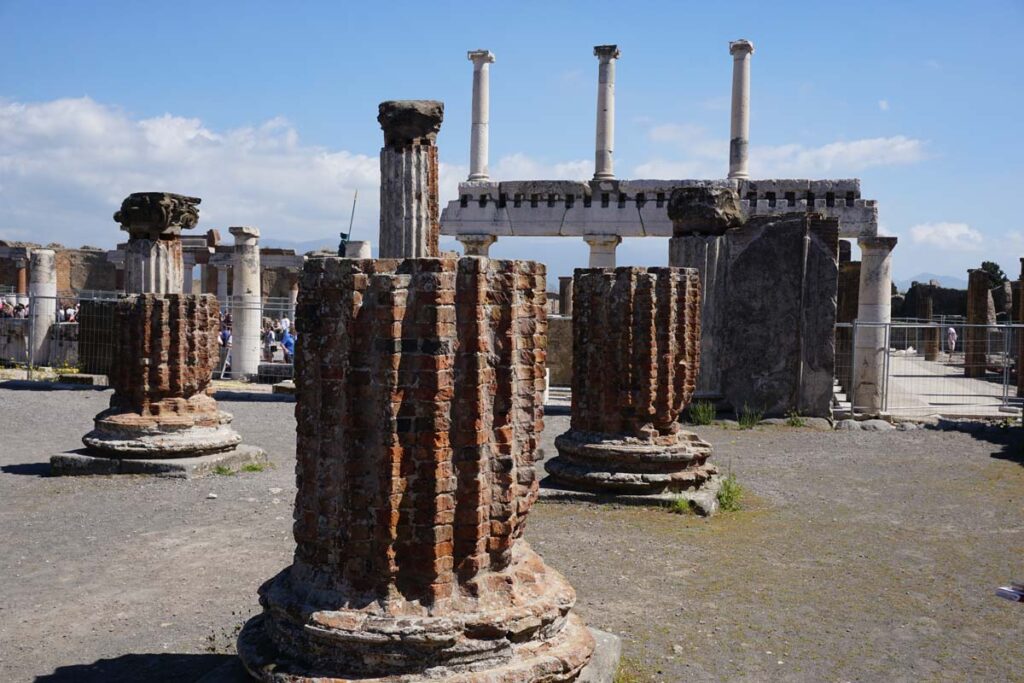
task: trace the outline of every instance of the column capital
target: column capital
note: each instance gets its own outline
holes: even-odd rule
[[[891,236],[879,236],[859,236],[858,243],[862,251],[883,251],[888,252],[893,250],[899,238]]]
[[[612,247],[616,246],[622,242],[622,238],[620,235],[600,234],[586,234],[582,236],[586,243],[592,247]]]
[[[401,149],[410,147],[414,144],[434,145],[443,119],[444,105],[442,101],[428,100],[392,100],[380,103],[379,108],[378,120],[384,133],[386,147]]]
[[[474,63],[474,66],[478,68],[486,64],[495,63],[495,57],[493,53],[488,50],[482,49],[470,51],[467,52],[467,58]]]
[[[593,48],[594,55],[598,57],[601,62],[606,62],[620,57],[620,51],[617,45],[611,44],[613,45],[598,45]]]
[[[487,256],[490,246],[497,240],[497,236],[489,234],[463,234],[456,236],[456,239],[464,245],[464,256]]]
[[[751,41],[744,39],[739,39],[739,40],[729,42],[729,52],[737,59],[750,55],[754,52],[754,46]]]
[[[229,228],[229,233],[233,235],[236,239],[236,240],[248,238],[258,239],[260,236],[260,232],[258,228],[249,226],[234,226]]]

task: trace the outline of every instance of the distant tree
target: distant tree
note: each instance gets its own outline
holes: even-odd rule
[[[997,263],[990,261],[983,261],[980,268],[987,273],[990,281],[990,286],[993,287],[1000,285],[1008,281],[1008,277]]]

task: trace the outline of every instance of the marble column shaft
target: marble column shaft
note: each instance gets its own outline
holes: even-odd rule
[[[34,249],[31,254],[29,293],[30,300],[29,313],[31,342],[30,351],[30,362],[35,365],[43,365],[49,361],[49,335],[51,326],[56,321],[57,295],[57,280],[55,251],[47,249]]]
[[[495,61],[494,55],[485,49],[468,52],[468,59],[473,62],[472,120],[470,154],[470,173],[467,179],[471,181],[479,180],[484,181],[488,180],[489,126],[489,65]]]
[[[260,358],[260,336],[262,313],[260,258],[258,242],[260,234],[258,228],[238,226],[228,229],[235,239],[233,273],[232,322],[232,375],[236,378],[251,378],[258,373]]]
[[[755,47],[750,41],[740,39],[729,44],[730,54],[734,57],[733,69],[730,147],[730,160],[728,178],[745,179],[749,177],[748,164],[750,90],[750,59]]]
[[[886,351],[886,326],[871,323],[889,323],[891,314],[891,256],[898,239],[894,237],[871,236],[858,238],[862,254],[860,287],[858,297],[858,325],[854,342],[854,354],[855,362],[854,375],[853,406],[855,410],[871,414],[880,413],[883,404],[884,362]]]
[[[594,180],[614,179],[613,161],[615,112],[615,61],[621,54],[616,45],[594,46],[594,54],[599,60],[599,77],[598,81]]]
[[[128,294],[152,293],[159,294],[183,293],[184,272],[181,243],[179,239],[153,239],[130,237],[125,252],[125,289]]]

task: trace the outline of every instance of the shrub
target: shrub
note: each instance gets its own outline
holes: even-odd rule
[[[744,492],[743,488],[738,482],[734,474],[730,472],[722,481],[719,489],[717,493],[717,497],[721,510],[726,511],[734,511],[739,510],[741,506],[741,502]]]
[[[763,411],[744,404],[739,416],[738,422],[740,429],[751,429],[759,423],[760,423],[763,417]]]
[[[806,427],[806,420],[794,409],[787,412],[786,424],[791,427]]]

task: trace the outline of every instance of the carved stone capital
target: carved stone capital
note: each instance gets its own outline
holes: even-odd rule
[[[405,148],[415,144],[435,145],[437,136],[443,119],[444,105],[442,101],[426,100],[399,100],[382,102],[379,106],[378,120],[384,132],[385,146],[398,149]]]
[[[164,192],[140,192],[129,195],[122,203],[120,210],[115,213],[113,217],[132,238],[157,239],[178,236],[182,230],[194,228],[198,222],[200,198]]]

